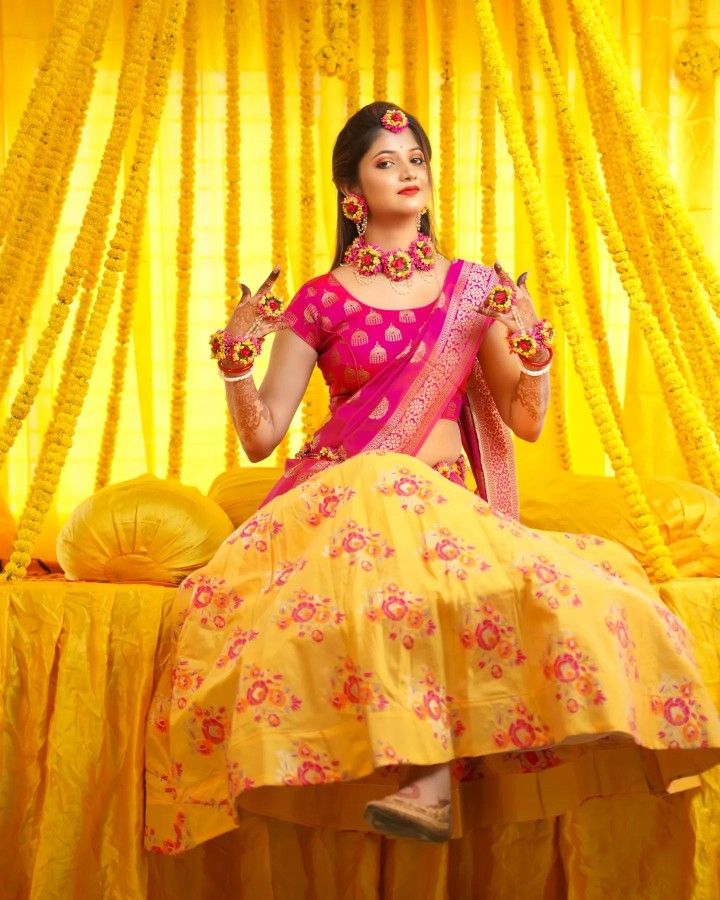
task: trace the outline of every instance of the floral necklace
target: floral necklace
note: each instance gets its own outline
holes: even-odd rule
[[[376,245],[366,241],[364,235],[359,235],[346,249],[343,259],[343,265],[352,266],[359,275],[367,277],[382,274],[394,283],[407,281],[415,271],[428,272],[435,268],[435,249],[429,237],[419,231],[417,236],[406,249],[399,249],[384,251]]]

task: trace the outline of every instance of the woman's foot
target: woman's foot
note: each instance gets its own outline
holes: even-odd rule
[[[386,836],[421,840],[433,842],[445,842],[451,837],[452,825],[450,794],[450,767],[446,764],[416,769],[415,777],[398,791],[380,800],[367,803],[364,816],[374,830]]]

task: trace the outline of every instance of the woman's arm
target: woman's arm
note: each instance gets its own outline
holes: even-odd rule
[[[283,438],[302,399],[317,359],[317,352],[290,330],[276,332],[267,372],[258,391],[252,378],[234,382],[226,382],[226,395],[232,419],[245,453],[251,462],[258,462],[268,457]]]
[[[527,272],[520,276],[516,285],[499,264],[495,262],[495,268],[500,278],[501,283],[512,287],[516,300],[514,311],[509,314],[501,314],[484,303],[481,309],[483,313],[497,319],[490,326],[478,353],[478,358],[488,385],[502,419],[518,437],[528,441],[535,441],[540,435],[549,403],[550,387],[548,374],[529,374],[518,354],[510,352],[507,339],[509,332],[523,328],[531,328],[538,320],[531,298],[525,286]],[[533,357],[534,364],[541,366],[551,361],[551,352],[542,346],[538,351],[537,358]]]
[[[479,351],[478,356],[487,383],[502,419],[518,437],[528,441],[535,441],[540,435],[547,410],[550,392],[549,375],[531,376],[525,372],[518,356],[509,352],[507,341],[507,328],[500,321],[492,323]]]

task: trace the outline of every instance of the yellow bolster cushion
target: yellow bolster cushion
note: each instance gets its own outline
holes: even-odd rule
[[[58,560],[68,579],[114,582],[145,582],[178,583],[187,575],[208,562],[218,547],[233,530],[231,521],[218,505],[195,488],[151,475],[144,476],[105,487],[81,503],[73,512],[58,536],[57,545]]]
[[[283,469],[258,466],[231,469],[220,474],[213,482],[207,495],[222,508],[231,520],[235,528],[255,513],[261,502],[281,476]]]
[[[541,479],[537,484],[521,485],[521,519],[526,525],[547,530],[594,534],[621,543],[642,563],[644,552],[638,533],[632,524],[630,511],[616,479],[567,473],[562,473]],[[652,510],[659,521],[661,532],[669,547],[674,562],[682,577],[720,577],[720,498],[698,485],[669,477],[642,478],[642,484]]]

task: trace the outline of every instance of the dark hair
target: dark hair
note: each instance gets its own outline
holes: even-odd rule
[[[341,206],[343,195],[342,189],[358,183],[359,164],[380,131],[384,130],[380,119],[390,109],[402,109],[398,105],[385,101],[377,101],[363,107],[350,117],[338,135],[333,149],[332,162],[333,181],[337,189],[337,219],[335,256],[331,268],[338,266],[342,260],[346,249],[357,235],[355,225],[344,217]],[[415,136],[428,164],[428,172],[431,156],[431,146],[426,133],[415,117],[405,111],[409,127]],[[420,230],[434,240],[434,236],[429,211],[421,217]],[[432,188],[432,177],[429,184]]]

